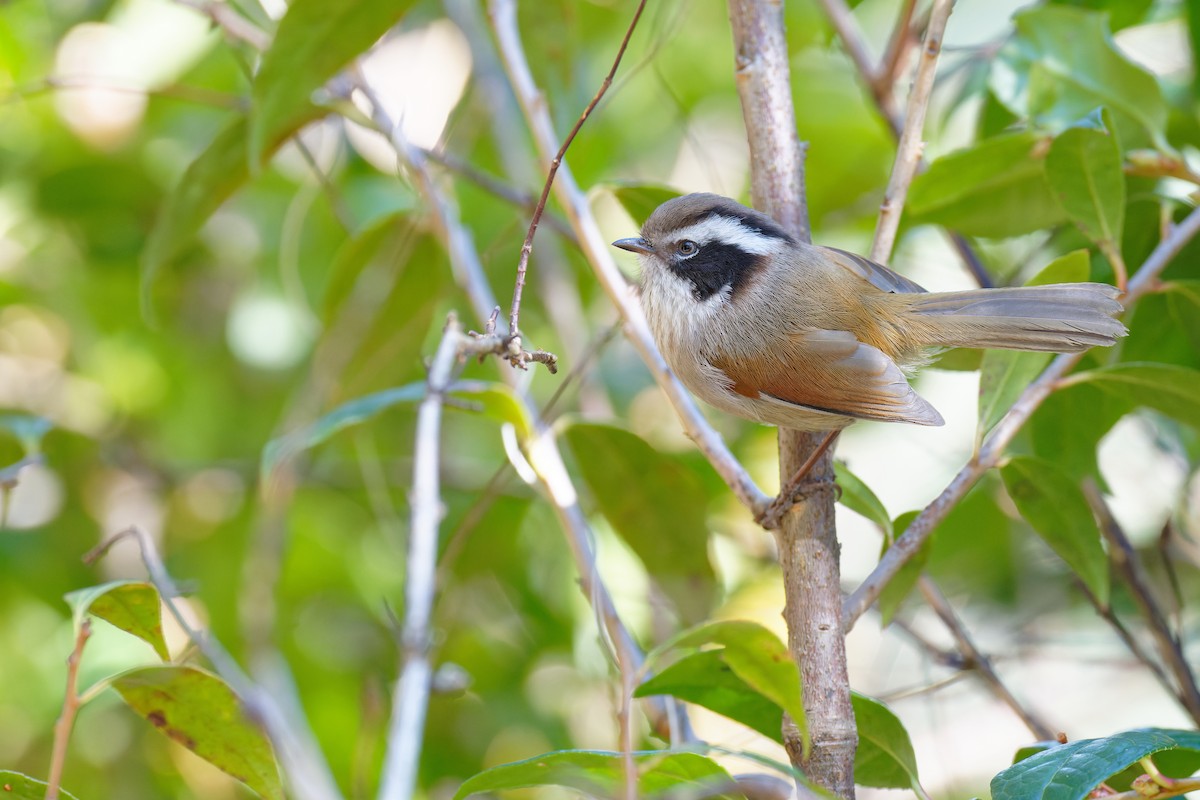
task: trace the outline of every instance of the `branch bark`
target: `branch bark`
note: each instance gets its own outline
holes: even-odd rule
[[[795,726],[785,723],[785,744],[791,760],[811,781],[847,799],[854,796],[853,768],[857,737],[851,703],[841,613],[839,549],[834,521],[834,492],[819,490],[783,517],[777,536],[786,600],[784,615],[789,633],[789,650],[800,669],[811,747],[806,747]],[[753,206],[777,219],[791,234],[811,242],[804,192],[804,148],[797,139],[782,4],[768,0],[728,0],[735,51],[737,84],[750,146]],[[822,435],[779,429],[781,486],[785,486],[821,443]],[[816,463],[810,476],[822,486],[833,487],[832,447]]]

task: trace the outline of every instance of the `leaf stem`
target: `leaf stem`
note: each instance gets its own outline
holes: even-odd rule
[[[89,619],[85,618],[78,628],[73,649],[67,660],[67,672],[66,689],[61,712],[54,726],[54,734],[51,761],[45,796],[45,800],[58,800],[69,740],[75,717],[82,703],[77,691],[78,670],[84,647],[91,634],[91,624]]]

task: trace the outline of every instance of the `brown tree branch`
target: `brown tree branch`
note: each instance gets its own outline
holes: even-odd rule
[[[1029,385],[979,450],[940,494],[924,509],[884,555],[875,569],[843,604],[843,621],[847,631],[876,600],[886,585],[917,552],[935,528],[986,472],[998,464],[1007,446],[1040,405],[1057,387],[1058,383],[1086,354],[1082,352],[1059,355],[1034,382]],[[1122,299],[1127,308],[1152,289],[1159,275],[1184,246],[1200,232],[1200,209],[1195,209],[1161,241],[1136,273]]]
[[[785,746],[792,762],[815,783],[846,799],[854,796],[853,770],[857,739],[849,688],[844,635],[841,623],[839,548],[834,521],[834,492],[814,492],[783,518],[777,536],[786,600],[784,615],[788,627],[789,651],[799,667],[811,747],[804,742],[794,724],[784,724]],[[786,230],[805,241],[811,241],[804,191],[804,148],[797,139],[782,4],[765,0],[728,0],[735,53],[737,86],[749,141],[753,206],[775,218]],[[786,486],[821,444],[822,435],[781,429],[779,435],[781,485]],[[828,450],[812,467],[811,478],[833,485],[832,450]]]
[[[72,651],[67,660],[67,674],[65,691],[61,713],[54,725],[54,732],[51,761],[48,775],[45,800],[57,800],[61,786],[61,781],[64,770],[69,740],[75,717],[81,704],[78,689],[78,670],[84,647],[91,634],[91,621],[85,618],[79,626]]]
[[[1177,684],[1175,696],[1195,722],[1200,726],[1200,691],[1197,687],[1195,675],[1183,651],[1181,641],[1171,630],[1167,617],[1151,589],[1151,584],[1133,547],[1121,526],[1116,520],[1094,480],[1089,478],[1083,482],[1083,491],[1099,523],[1101,533],[1109,545],[1109,557],[1115,569],[1124,579],[1163,661],[1174,676]]]

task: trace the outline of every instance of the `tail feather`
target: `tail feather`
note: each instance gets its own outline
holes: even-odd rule
[[[1128,331],[1115,317],[1124,310],[1116,298],[1119,290],[1106,284],[1079,283],[911,295],[911,310],[921,322],[925,340],[934,345],[1068,352],[1099,346],[1111,346]]]

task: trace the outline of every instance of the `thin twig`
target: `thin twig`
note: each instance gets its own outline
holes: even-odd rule
[[[640,306],[619,270],[591,212],[587,199],[574,180],[566,160],[559,167],[554,190],[580,243],[581,248],[605,291],[625,321],[625,332],[677,413],[686,432],[744,505],[757,515],[772,501],[756,484],[701,413],[695,402],[664,361],[654,342]],[[490,0],[489,10],[502,58],[519,102],[528,120],[534,140],[543,159],[549,162],[556,150],[557,140],[545,100],[535,83],[522,47],[512,0]]]
[[[1003,682],[993,668],[989,659],[977,646],[950,603],[935,582],[923,574],[918,581],[919,588],[926,601],[949,631],[966,661],[965,669],[976,671],[997,698],[1010,707],[1038,740],[1047,740],[1053,738],[1055,732],[1033,712],[1022,705]]]
[[[884,86],[879,79],[880,71],[874,67],[861,29],[856,22],[850,9],[844,0],[819,0],[821,5],[843,44],[847,52],[885,119],[894,131],[901,131],[901,119],[895,103],[890,85]]]
[[[811,452],[803,463],[794,473],[768,508],[757,520],[764,529],[772,530],[778,527],[783,516],[797,504],[797,494],[805,483],[809,481],[809,476],[819,460],[830,448],[841,431],[829,431]]]
[[[250,679],[219,641],[208,633],[194,629],[177,605],[176,599],[180,594],[162,559],[152,538],[140,527],[132,526],[109,537],[83,556],[84,562],[90,564],[102,556],[116,543],[126,538],[135,539],[150,580],[157,590],[171,616],[239,697],[251,717],[261,722],[271,740],[293,795],[300,800],[340,800],[340,793],[324,758],[301,715],[287,713],[283,705],[284,698],[277,698]]]
[[[610,87],[634,31],[645,7],[646,0],[640,0],[609,71],[595,94],[584,110],[550,162],[547,176],[523,244],[519,258],[509,319],[509,337],[519,337],[519,317],[521,298],[525,282],[528,263],[537,227],[547,202],[556,175],[568,149],[595,107]]]
[[[84,647],[91,634],[91,621],[85,618],[81,623],[77,632],[73,649],[67,660],[67,676],[65,693],[61,712],[54,726],[54,735],[51,760],[48,776],[45,800],[56,800],[59,794],[66,758],[70,736],[76,715],[81,704],[78,690],[78,670]]]
[[[225,3],[212,0],[175,0],[178,4],[191,8],[208,17],[216,27],[220,28],[230,39],[250,45],[255,50],[264,51],[270,43],[270,36]]]
[[[1200,725],[1200,691],[1197,687],[1195,676],[1184,654],[1180,640],[1172,633],[1166,616],[1150,587],[1150,582],[1129,539],[1115,518],[1094,480],[1084,480],[1082,489],[1099,523],[1100,531],[1109,545],[1109,557],[1115,569],[1122,575],[1152,637],[1163,661],[1174,676],[1178,687],[1177,698],[1196,723]]]
[[[410,529],[406,563],[405,610],[401,639],[403,666],[393,697],[392,716],[379,796],[380,800],[410,800],[415,789],[433,671],[430,655],[432,642],[431,622],[436,583],[439,528],[444,513],[439,486],[439,445],[444,396],[453,379],[453,371],[466,340],[455,318],[451,315],[429,371],[425,396],[418,409],[414,450]]]
[[[909,97],[903,129],[900,134],[895,163],[879,214],[870,259],[886,264],[893,248],[908,190],[921,162],[925,119],[933,88],[937,64],[947,23],[955,0],[935,0],[929,26],[927,30],[916,74]]]
[[[903,0],[903,4],[894,27],[879,68],[875,73],[876,83],[876,91],[891,91],[897,81],[907,54],[917,40],[912,29],[912,20],[917,0]]]
[[[984,474],[999,463],[1007,446],[1040,405],[1055,389],[1059,380],[1081,361],[1085,352],[1060,355],[1020,396],[977,453],[951,481],[943,491],[917,517],[884,555],[875,569],[843,604],[843,623],[848,631],[861,615],[876,601],[886,585],[907,562],[917,554],[921,546],[936,527]],[[1130,282],[1128,290],[1122,299],[1127,308],[1152,289],[1159,275],[1186,244],[1200,232],[1200,209],[1194,209],[1153,251]]]

